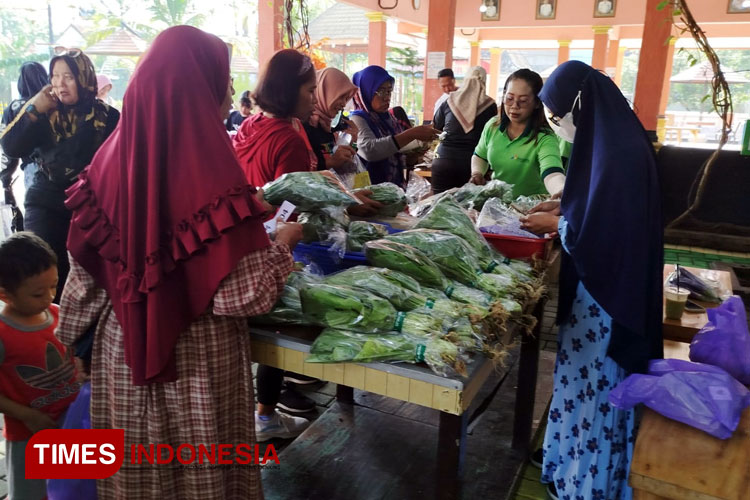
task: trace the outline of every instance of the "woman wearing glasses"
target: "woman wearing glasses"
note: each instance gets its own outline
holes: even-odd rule
[[[401,187],[404,187],[404,171],[406,167],[405,156],[398,151],[414,140],[432,141],[439,132],[432,127],[424,125],[404,130],[388,112],[395,79],[381,66],[372,65],[354,74],[353,81],[359,90],[354,98],[356,110],[352,114],[352,121],[359,130],[357,143],[358,154],[365,164],[372,184],[391,182]]]
[[[98,89],[94,66],[89,58],[78,49],[57,48],[49,66],[51,85],[47,85],[27,102],[23,110],[5,130],[1,138],[3,150],[11,157],[30,157],[41,167],[25,195],[25,227],[45,240],[57,254],[59,274],[58,292],[55,302],[59,299],[69,268],[66,244],[71,215],[64,205],[65,190],[75,182],[81,170],[90,163],[96,151],[113,131],[119,119],[119,112],[96,98]]]
[[[510,75],[505,83],[500,116],[489,121],[485,126],[471,161],[471,182],[481,185],[485,183],[485,176],[489,167],[492,171],[492,178],[501,180],[514,186],[513,195],[557,194],[562,190],[565,180],[558,139],[547,124],[542,104],[538,96],[542,88],[543,82],[541,76],[528,69],[521,69]]]

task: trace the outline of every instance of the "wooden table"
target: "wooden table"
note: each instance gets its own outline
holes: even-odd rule
[[[695,334],[707,323],[708,319],[706,312],[692,313],[694,312],[685,311],[681,319],[677,320],[668,319],[664,315],[663,322],[663,335],[665,339],[686,342],[690,342]],[[724,271],[708,270],[682,266],[687,270],[699,277],[701,272],[709,271],[715,274],[720,284],[721,290],[721,294],[732,294],[731,273]],[[674,269],[674,265],[664,265],[663,276],[665,282],[667,277]],[[695,302],[707,308],[713,308],[719,304],[696,301]]]
[[[750,500],[750,407],[743,414],[737,429],[731,438],[722,440],[689,426],[662,416],[645,408],[635,448],[630,474],[630,483],[634,490],[634,500],[657,500],[664,499],[687,500]]]

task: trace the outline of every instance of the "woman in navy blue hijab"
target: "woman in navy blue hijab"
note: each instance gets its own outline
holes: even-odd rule
[[[352,81],[359,89],[354,98],[356,110],[352,114],[352,121],[359,130],[357,140],[358,154],[368,170],[372,184],[390,182],[402,187],[404,186],[404,170],[406,166],[405,156],[398,151],[414,140],[430,141],[436,137],[439,132],[430,126],[418,126],[406,130],[388,113],[395,80],[383,67],[371,65],[353,75]]]
[[[536,232],[559,231],[564,250],[561,263],[558,320],[560,327],[553,395],[545,438],[542,482],[550,482],[550,493],[569,498],[629,499],[633,496],[627,481],[634,440],[635,424],[633,412],[614,409],[608,403],[608,392],[630,373],[646,371],[648,360],[662,357],[662,292],[663,236],[660,197],[654,153],[642,125],[615,84],[607,76],[576,60],[561,64],[549,78],[539,96],[546,108],[549,123],[559,136],[573,144],[561,202],[547,202],[537,207],[524,221],[526,227]]]

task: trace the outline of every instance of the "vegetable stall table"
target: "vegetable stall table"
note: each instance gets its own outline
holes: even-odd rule
[[[708,319],[706,312],[690,312],[686,310],[680,320],[667,319],[664,315],[663,322],[663,336],[665,339],[683,342],[690,342],[695,334],[707,323]],[[687,270],[699,277],[704,273],[710,273],[719,282],[720,288],[719,295],[732,295],[732,286],[730,273],[725,271],[709,270],[682,266]],[[670,273],[674,270],[674,265],[664,265],[663,276],[665,281]],[[710,308],[718,306],[718,304],[705,302],[694,301],[705,308]]]
[[[344,403],[352,403],[354,388],[440,411],[437,455],[439,491],[449,492],[456,487],[464,456],[469,407],[494,369],[493,362],[481,355],[476,355],[473,362],[467,366],[467,377],[444,377],[434,374],[427,366],[402,363],[305,363],[311,346],[321,329],[310,326],[278,325],[266,326],[250,325],[252,360],[261,364],[303,374],[337,384],[337,400]],[[524,312],[538,318],[531,337],[522,333],[517,325],[509,326],[509,336],[523,335],[519,364],[519,380],[516,391],[513,438],[513,448],[527,454],[530,444],[539,352],[539,337],[546,298],[542,298],[535,303],[525,305]]]

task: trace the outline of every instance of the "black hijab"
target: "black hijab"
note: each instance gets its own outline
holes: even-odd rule
[[[26,101],[38,93],[43,87],[49,83],[48,74],[44,67],[38,62],[27,62],[22,64],[18,81],[17,86],[21,99]]]

